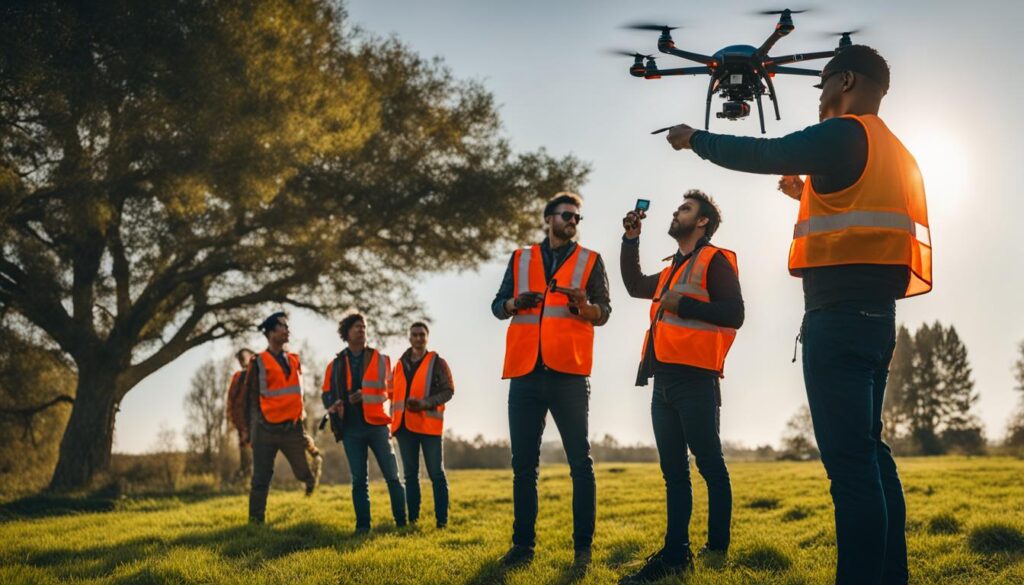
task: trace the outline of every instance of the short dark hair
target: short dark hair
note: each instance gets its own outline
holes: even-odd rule
[[[417,322],[412,323],[409,328],[411,333],[411,330],[417,327],[422,327],[428,334],[429,332],[429,328],[427,324],[421,321],[417,321]]]
[[[582,208],[582,198],[573,192],[564,191],[555,194],[545,205],[543,217],[548,217],[554,215],[558,206],[564,204],[570,204],[574,205],[578,208]]]
[[[705,226],[705,237],[710,239],[720,226],[722,220],[720,209],[711,197],[702,191],[695,189],[691,189],[684,194],[684,199],[693,199],[699,202],[698,217],[704,217],[708,219],[708,223]]]
[[[887,61],[873,48],[866,45],[851,45],[836,52],[835,56],[827,63],[822,71],[822,76],[845,71],[857,73],[877,83],[884,93],[888,91],[890,83],[890,71]]]
[[[282,311],[278,311],[266,318],[262,323],[257,326],[257,330],[262,332],[265,335],[276,328],[279,324],[281,318],[287,318],[287,314]]]
[[[248,348],[244,347],[237,351],[235,355],[236,359],[240,360],[243,358],[243,354],[247,352],[250,354],[255,355],[255,352]]]
[[[339,322],[338,333],[343,341],[348,341],[348,334],[352,326],[358,322],[362,322],[365,326],[365,319],[360,313],[353,313],[346,316]]]

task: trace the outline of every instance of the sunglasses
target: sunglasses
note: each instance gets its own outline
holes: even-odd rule
[[[564,211],[559,214],[563,221],[567,222],[575,218],[577,224],[581,222],[583,218],[580,214],[568,211]]]
[[[825,74],[825,75],[821,76],[819,83],[812,86],[817,89],[823,89],[824,84],[827,80],[835,75],[844,72],[841,70],[835,70]]]

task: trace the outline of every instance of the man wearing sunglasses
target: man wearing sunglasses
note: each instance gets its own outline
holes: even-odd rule
[[[515,251],[491,307],[497,319],[511,319],[507,334],[503,378],[510,379],[508,406],[512,458],[514,515],[512,547],[500,560],[506,567],[530,562],[534,554],[536,517],[538,513],[537,487],[541,441],[547,414],[551,414],[558,429],[569,465],[573,484],[573,514],[574,566],[583,571],[590,563],[596,512],[596,487],[588,437],[589,379],[592,363],[593,327],[606,324],[611,311],[606,271],[599,254],[574,243],[582,200],[573,193],[558,193],[544,208],[547,237],[539,244]]]
[[[756,139],[711,134],[682,125],[672,128],[667,139],[676,150],[687,148],[718,165],[735,170],[784,175],[778,188],[801,203],[789,255],[789,272],[804,279],[805,314],[801,331],[805,385],[819,450],[829,478],[835,510],[838,557],[837,584],[907,583],[908,577],[905,526],[906,511],[901,482],[889,447],[881,439],[881,412],[889,365],[895,344],[895,300],[929,292],[932,286],[930,238],[923,180],[914,158],[878,116],[881,100],[889,89],[890,73],[887,63],[875,50],[860,44],[839,50],[820,74],[819,124],[778,139]],[[806,182],[793,175],[811,175]]]

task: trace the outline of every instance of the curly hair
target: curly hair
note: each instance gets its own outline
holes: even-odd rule
[[[705,227],[705,235],[709,240],[717,230],[722,222],[721,211],[719,207],[711,197],[702,191],[696,189],[692,189],[684,193],[684,199],[693,199],[699,202],[699,206],[698,217],[704,217],[709,220]]]
[[[344,317],[339,323],[338,332],[342,340],[348,342],[348,335],[351,328],[356,322],[362,322],[365,326],[365,319],[360,313],[353,313]]]

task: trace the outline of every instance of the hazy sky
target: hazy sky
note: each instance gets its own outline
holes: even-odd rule
[[[396,34],[421,56],[441,56],[459,77],[481,80],[501,104],[504,131],[518,150],[546,148],[556,156],[571,153],[591,163],[594,171],[581,191],[585,201],[579,241],[603,254],[609,270],[613,313],[608,325],[597,329],[590,415],[591,436],[611,433],[622,441],[653,443],[649,414],[650,389],[632,386],[649,305],[626,294],[617,268],[622,216],[640,195],[653,201],[640,248],[645,272],[656,272],[675,244],[664,232],[683,191],[699,187],[716,197],[725,217],[714,242],[737,252],[747,317],[729,356],[723,385],[722,436],[746,444],[778,443],[785,422],[805,401],[800,364],[790,362],[802,314],[801,285],[784,268],[798,204],[775,191],[776,177],[737,173],[715,167],[689,152],[676,152],[650,130],[679,122],[702,124],[706,77],[635,79],[626,74],[630,59],[606,56],[607,47],[656,52],[656,34],[618,29],[626,22],[651,19],[685,27],[673,35],[679,47],[709,54],[728,44],[758,44],[772,31],[775,19],[751,15],[752,11],[786,6],[762,2],[628,2],[434,0],[430,2],[361,0],[348,3],[352,22],[378,34]],[[977,409],[991,436],[1000,437],[1016,400],[1010,368],[1024,331],[1022,252],[1024,248],[1021,147],[1023,95],[1019,64],[1011,61],[1024,28],[1024,10],[1015,2],[973,4],[969,12],[963,2],[884,2],[871,0],[840,7],[832,5],[795,17],[796,31],[778,43],[773,54],[829,49],[836,41],[819,36],[820,32],[865,27],[853,40],[876,47],[890,62],[893,82],[880,115],[917,157],[925,177],[934,247],[934,292],[897,303],[898,320],[911,328],[937,319],[955,326],[967,346],[980,399]],[[507,382],[500,379],[507,322],[496,321],[488,310],[508,260],[506,254],[476,271],[430,277],[419,293],[433,321],[431,346],[450,361],[458,390],[447,412],[446,426],[463,436],[507,437]],[[126,396],[117,420],[115,450],[130,452],[149,450],[161,424],[179,430],[186,424],[181,404],[192,373],[205,358],[226,356],[234,346],[225,342],[196,349],[143,382]],[[765,115],[769,138],[817,123],[817,92],[810,77],[775,77],[783,120]],[[303,361],[322,363],[340,348],[333,321],[295,312],[292,322],[293,348],[306,341],[316,352]],[[756,114],[743,122],[711,121],[711,132],[759,135]],[[383,346],[394,357],[408,345],[402,339]],[[663,55],[661,67],[683,66],[683,61]],[[263,349],[262,337],[254,336],[245,343]],[[545,439],[558,438],[552,424]]]

